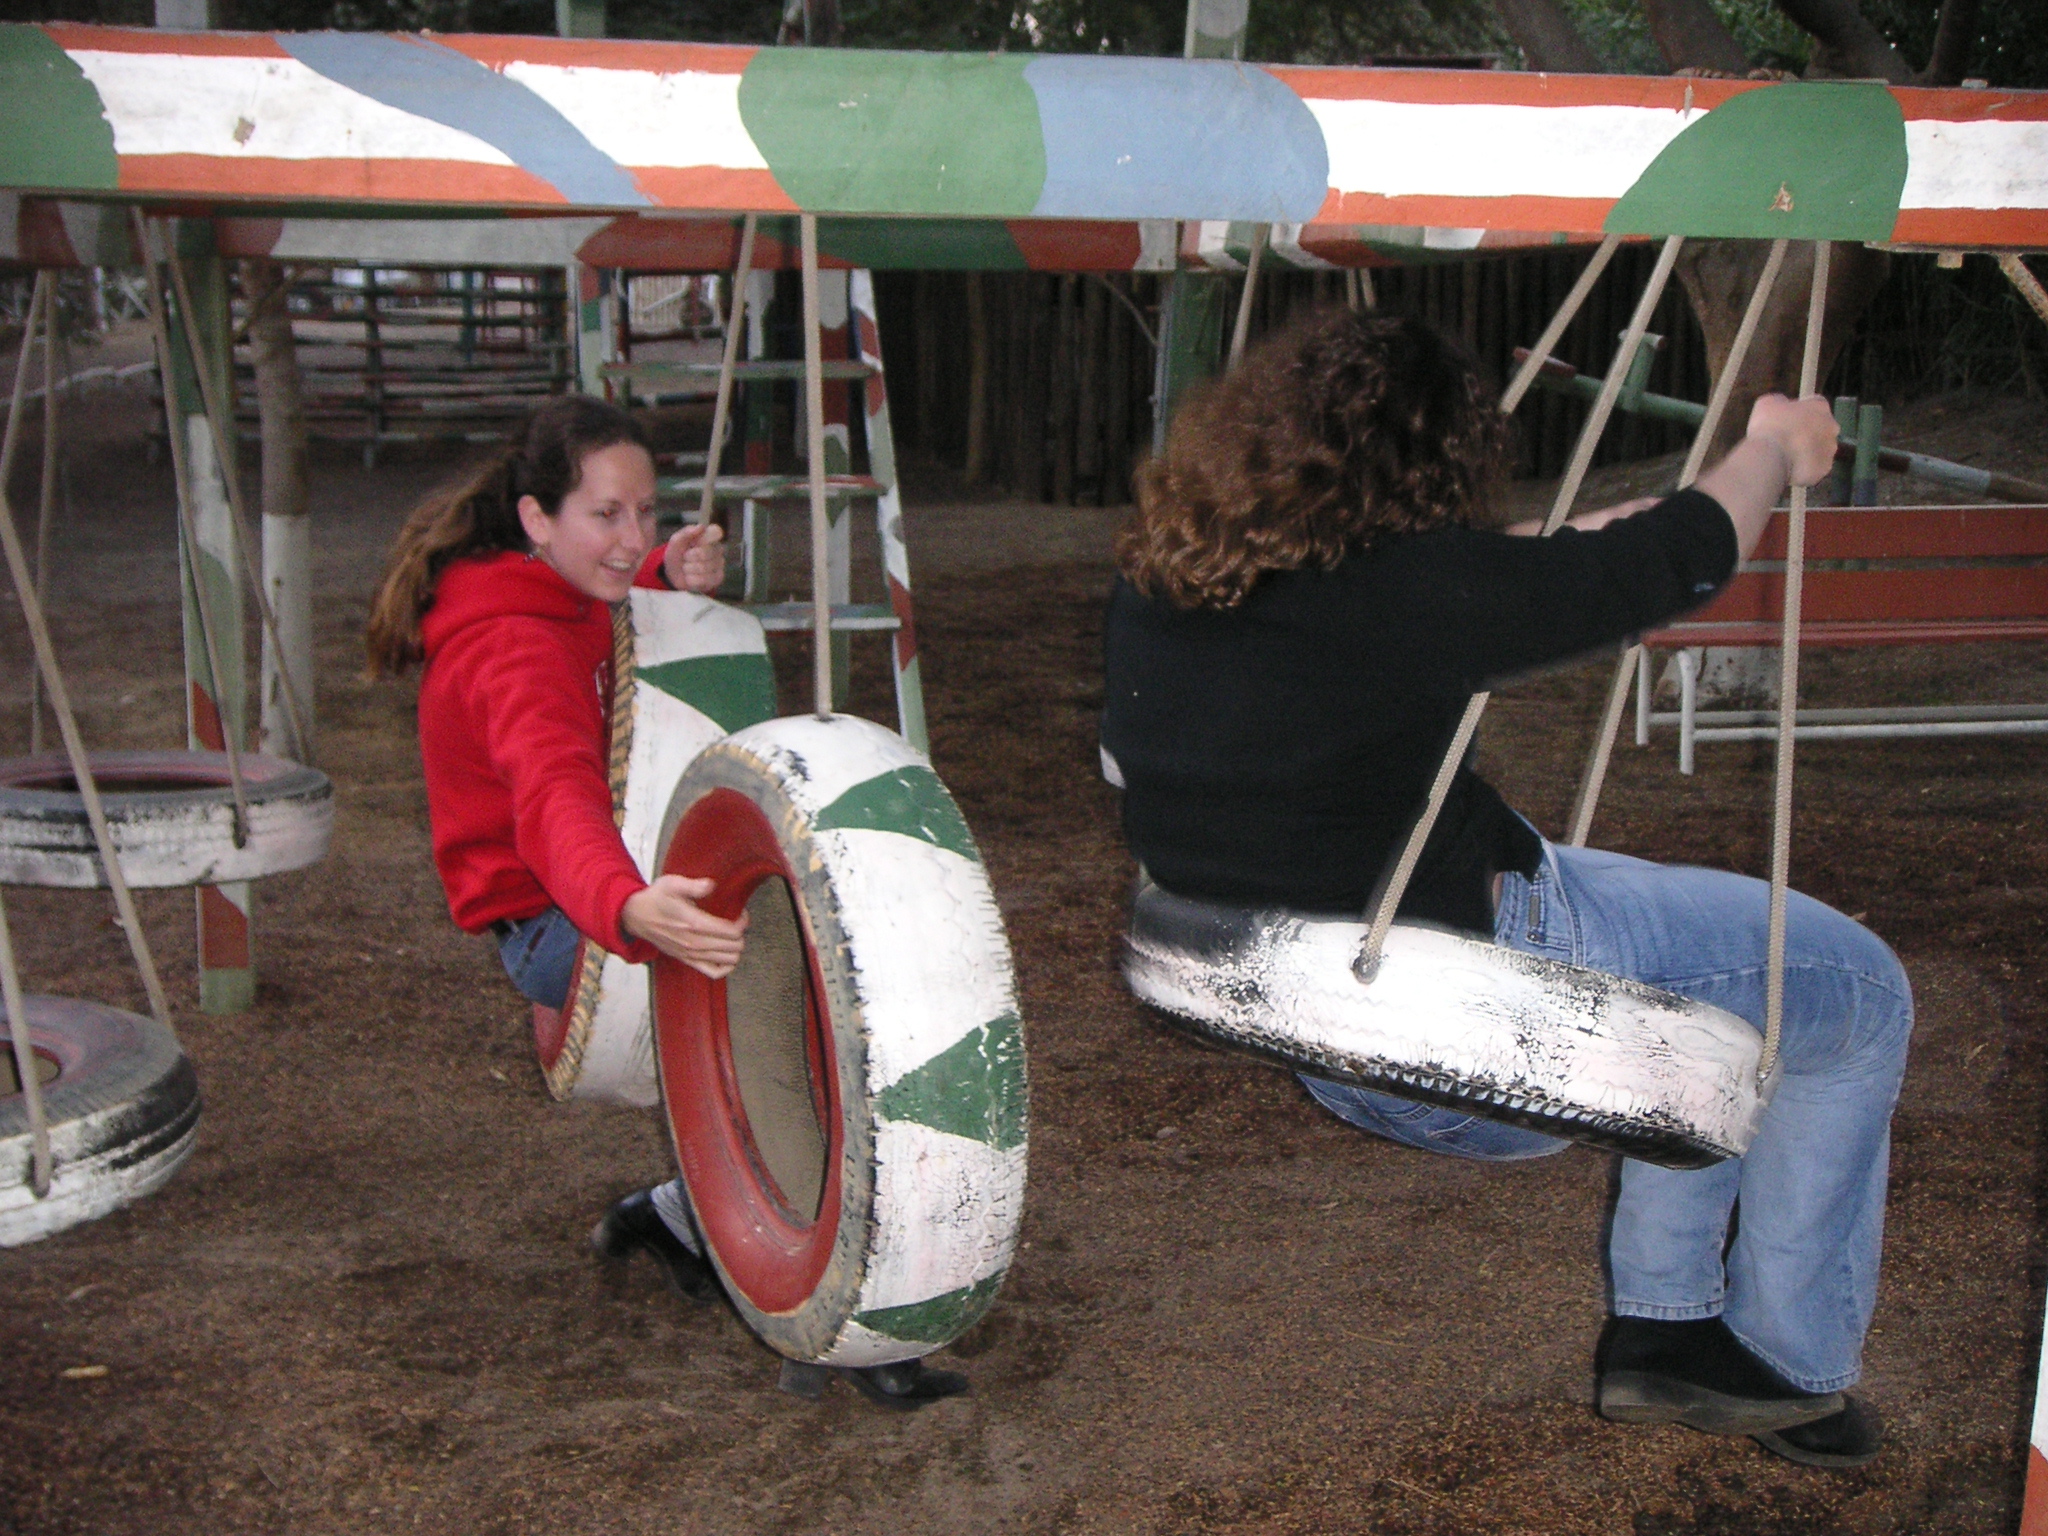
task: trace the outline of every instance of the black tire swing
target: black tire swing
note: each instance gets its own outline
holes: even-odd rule
[[[1393,917],[1478,723],[1488,695],[1472,697],[1374,912],[1363,923],[1190,900],[1143,882],[1135,898],[1121,969],[1132,992],[1183,1028],[1296,1069],[1526,1127],[1674,1168],[1702,1167],[1746,1152],[1775,1087],[1782,1006],[1801,543],[1806,492],[1792,491],[1771,886],[1767,1023],[1764,1035],[1732,1013],[1627,979],[1525,954]],[[1593,405],[1542,533],[1553,534],[1569,513],[1682,242],[1669,236]],[[1775,241],[1679,481],[1683,487],[1698,474],[1780,267],[1787,241]],[[1625,649],[1576,805],[1569,841],[1583,847],[1640,650]],[[1619,243],[1608,236],[1504,393],[1500,408],[1512,413]],[[1802,396],[1815,389],[1829,246],[1817,241],[1801,382]]]

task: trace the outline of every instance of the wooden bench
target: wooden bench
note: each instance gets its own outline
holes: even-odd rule
[[[2048,505],[1829,507],[1808,510],[1800,635],[1802,648],[2048,639]],[[1653,725],[1679,725],[1681,773],[1692,773],[1697,741],[1775,738],[1777,711],[1701,710],[1697,704],[1700,647],[1777,647],[1781,642],[1787,517],[1775,514],[1756,550],[1709,605],[1640,639],[1648,650],[1679,650],[1680,709],[1653,713],[1648,656],[1637,670],[1637,744],[1646,745]],[[1798,737],[1840,738],[2048,732],[2048,704],[2036,705],[1950,705],[1798,710],[1795,730]]]

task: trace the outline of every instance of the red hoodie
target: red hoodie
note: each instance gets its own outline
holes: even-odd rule
[[[476,934],[499,920],[522,920],[558,905],[583,935],[635,964],[654,959],[654,947],[621,931],[624,902],[646,885],[614,826],[607,767],[613,640],[609,606],[576,590],[544,561],[505,552],[457,560],[442,572],[421,626],[425,666],[419,701],[420,739],[435,858],[457,926]],[[666,588],[658,546],[635,578],[637,586]]]

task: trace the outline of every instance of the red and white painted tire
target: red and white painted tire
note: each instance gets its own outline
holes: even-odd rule
[[[333,823],[333,786],[324,774],[303,765],[259,753],[240,757],[249,817],[245,844],[235,846],[234,806],[227,754],[201,751],[108,751],[88,755],[122,873],[131,888],[176,888],[252,880],[312,865],[326,855]],[[108,882],[68,757],[61,753],[0,760],[0,883],[67,888],[104,888]]]
[[[653,1010],[664,1105],[694,1211],[729,1294],[751,1328],[788,1359],[866,1366],[925,1355],[956,1338],[988,1309],[1012,1259],[1025,1185],[1027,1096],[1023,1041],[1006,938],[983,865],[963,819],[924,757],[892,732],[855,718],[796,716],[746,728],[704,750],[680,780],[664,827],[661,870],[716,880],[708,910],[750,918],[745,953],[732,977],[717,983],[672,960],[655,963]]]
[[[56,1072],[43,1086],[43,1102],[51,1136],[52,1184],[40,1200],[32,1189],[32,1146],[26,1100],[19,1091],[0,1097],[0,1246],[18,1246],[103,1216],[156,1190],[175,1172],[192,1150],[200,1111],[199,1086],[191,1064],[169,1031],[149,1018],[99,1004],[48,996],[26,997],[30,1044],[43,1066]],[[11,1045],[0,1046],[13,1082]]]

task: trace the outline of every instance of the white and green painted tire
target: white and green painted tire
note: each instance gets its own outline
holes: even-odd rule
[[[957,1338],[988,1309],[1012,1259],[1025,1188],[1027,1095],[1023,1039],[1008,945],[985,869],[963,817],[921,753],[884,728],[850,716],[796,716],[746,728],[704,750],[681,778],[666,822],[661,870],[716,880],[709,910],[749,916],[746,952],[732,976],[718,983],[667,959],[654,965],[654,1014],[664,1102],[680,1165],[710,1253],[740,1314],[767,1344],[792,1360],[858,1367],[923,1356]]]
[[[614,680],[610,766],[615,816],[623,841],[644,876],[652,877],[664,815],[680,776],[697,754],[731,730],[775,716],[775,686],[762,626],[750,614],[694,594],[637,589],[614,612]],[[646,1107],[659,1101],[652,1043],[647,967],[628,963],[586,939],[581,949],[569,998],[563,1010],[535,1009],[536,1052],[551,1092],[558,1099],[576,1098]]]

